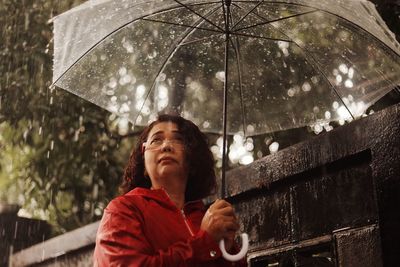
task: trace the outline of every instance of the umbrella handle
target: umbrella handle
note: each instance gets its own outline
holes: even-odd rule
[[[234,262],[235,261],[237,261],[243,258],[246,254],[248,250],[249,243],[248,236],[246,233],[242,233],[241,235],[242,241],[242,246],[240,250],[236,255],[232,255],[227,252],[225,248],[225,244],[224,239],[220,240],[219,245],[219,247],[221,251],[223,256],[226,260]]]

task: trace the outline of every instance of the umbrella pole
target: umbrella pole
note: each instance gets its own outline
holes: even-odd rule
[[[221,199],[225,198],[226,180],[225,182],[228,149],[227,148],[227,116],[228,94],[228,69],[229,49],[230,27],[229,22],[230,12],[230,8],[231,0],[223,0],[223,5],[226,9],[225,16],[225,65],[224,82],[223,105],[223,138],[222,161],[222,165],[221,188]],[[220,239],[219,246],[223,256],[226,260],[234,262],[239,260],[245,257],[247,253],[249,245],[248,235],[245,233],[241,233],[242,242],[242,246],[240,250],[237,254],[233,255],[230,254],[226,251],[224,239]]]
[[[225,56],[224,77],[224,81],[223,104],[223,136],[222,159],[222,165],[221,188],[221,199],[225,198],[226,177],[227,161],[227,116],[228,94],[228,63],[229,49],[230,27],[229,23],[230,9],[231,0],[225,0],[224,5],[226,9],[225,16]]]

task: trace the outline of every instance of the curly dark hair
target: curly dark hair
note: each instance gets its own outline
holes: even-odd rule
[[[163,122],[171,122],[176,124],[184,139],[185,147],[185,154],[189,168],[189,172],[185,195],[185,200],[189,201],[201,199],[211,195],[216,192],[216,177],[214,169],[214,158],[209,148],[208,139],[193,122],[185,119],[180,116],[163,114],[158,116],[158,119],[145,128],[141,134],[138,141],[131,154],[123,176],[123,181],[119,188],[121,193],[124,194],[137,187],[150,188],[151,184],[150,178],[144,175],[145,168],[144,155],[142,149],[142,145],[147,139],[149,133],[156,124]]]

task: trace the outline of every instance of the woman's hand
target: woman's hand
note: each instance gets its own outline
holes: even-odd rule
[[[225,239],[225,247],[228,252],[234,244],[234,240],[235,234],[239,227],[233,208],[231,204],[224,200],[217,199],[209,208],[203,218],[200,229],[204,230],[214,238],[217,243],[223,238]]]

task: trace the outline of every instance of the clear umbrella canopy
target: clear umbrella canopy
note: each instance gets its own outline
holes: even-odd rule
[[[231,1],[228,27],[226,27],[226,8],[221,1],[133,1],[103,1],[89,1],[59,16],[54,19],[55,31],[54,81],[56,85],[130,120],[136,125],[145,125],[159,113],[176,112],[195,122],[206,132],[222,132],[223,92],[225,78],[228,85],[227,128],[229,133],[244,132],[247,136],[301,127],[318,122],[328,122],[360,117],[370,105],[400,84],[400,46],[384,26],[371,3],[363,1],[339,1],[335,0],[301,1]],[[224,44],[228,32],[229,38],[227,52]]]

